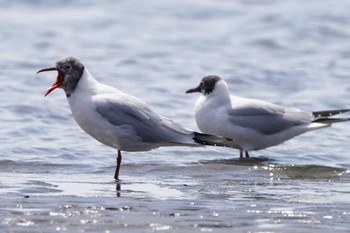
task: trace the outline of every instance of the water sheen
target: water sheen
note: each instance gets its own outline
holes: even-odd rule
[[[114,1],[110,0],[62,1],[14,1],[0,0],[0,117],[0,228],[5,232],[258,232],[350,232],[350,156],[349,151],[350,125],[346,123],[306,134],[274,148],[250,153],[254,158],[243,160],[238,159],[238,151],[224,148],[162,148],[148,152],[125,153],[121,173],[122,182],[117,186],[113,179],[116,151],[98,143],[85,134],[75,123],[62,90],[56,90],[44,99],[45,90],[54,82],[55,73],[48,73],[37,76],[36,71],[49,66],[63,56],[72,55],[79,58],[97,79],[142,99],[157,112],[173,119],[189,128],[197,130],[193,115],[193,106],[198,95],[184,95],[186,90],[196,86],[204,75],[217,74],[228,82],[232,94],[261,99],[283,105],[309,110],[323,110],[349,107],[350,40],[350,2],[345,0],[332,1],[272,0],[204,1],[186,0]]]

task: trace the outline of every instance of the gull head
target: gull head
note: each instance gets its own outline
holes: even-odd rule
[[[186,93],[190,93],[199,92],[203,94],[204,95],[208,95],[214,91],[216,83],[223,79],[220,78],[220,77],[214,75],[210,75],[203,78],[198,86],[194,88],[187,90]]]
[[[47,91],[45,94],[45,97],[55,89],[58,88],[63,88],[67,96],[68,97],[69,97],[76,87],[84,71],[84,65],[77,59],[73,57],[66,57],[57,61],[54,66],[47,68],[42,69],[37,72],[38,73],[50,71],[57,71],[58,73],[56,80],[52,85]]]

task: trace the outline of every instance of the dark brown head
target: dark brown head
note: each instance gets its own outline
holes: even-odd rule
[[[68,98],[70,95],[75,89],[79,81],[83,74],[84,70],[84,65],[77,59],[73,57],[66,57],[57,61],[53,67],[41,69],[37,73],[49,71],[57,71],[58,75],[55,83],[49,88],[45,94],[45,96],[47,95],[55,89],[58,88],[63,88]]]
[[[209,75],[211,76],[207,76],[202,79],[198,87],[187,90],[186,93],[190,93],[199,92],[204,93],[202,94],[207,95],[213,92],[216,83],[221,80],[221,78],[217,76],[213,75]]]

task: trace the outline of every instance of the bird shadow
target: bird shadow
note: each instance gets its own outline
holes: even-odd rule
[[[220,159],[208,160],[204,160],[198,161],[202,164],[217,164],[230,165],[243,166],[247,166],[266,165],[267,163],[269,164],[274,162],[276,160],[266,157],[261,156],[259,157],[240,158],[226,159]]]
[[[345,176],[348,177],[349,171],[348,169],[340,167],[335,167],[322,165],[308,164],[306,165],[281,165],[275,170],[278,172],[285,175],[290,178],[293,179],[327,179],[340,178]],[[347,179],[349,178],[344,178]]]
[[[350,173],[349,169],[342,167],[330,166],[315,164],[304,164],[300,165],[290,164],[279,164],[276,160],[265,157],[252,157],[248,158],[225,159],[205,160],[201,160],[200,164],[213,165],[219,164],[219,165],[242,166],[246,166],[251,167],[256,166],[264,169],[265,171],[267,166],[269,171],[281,175],[287,177],[291,179],[326,179],[339,178],[344,177],[344,179],[348,179]]]

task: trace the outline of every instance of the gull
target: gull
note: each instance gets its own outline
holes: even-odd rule
[[[92,76],[84,65],[77,59],[73,57],[66,57],[57,61],[54,66],[42,69],[37,72],[38,73],[49,71],[58,71],[56,82],[47,90],[45,97],[57,88],[62,88],[65,92],[73,116],[78,125],[88,134],[100,142],[118,150],[117,161],[114,178],[119,181],[119,174],[122,158],[121,151],[146,151],[163,146],[201,146],[206,145],[235,147],[235,140],[195,132],[187,129],[175,122],[152,111],[144,102],[137,98],[127,94],[111,86],[100,83]]]
[[[259,150],[278,145],[294,137],[309,131],[315,130],[331,126],[334,123],[350,121],[350,118],[333,118],[332,116],[350,111],[350,109],[345,109],[325,111],[306,112],[295,108],[287,108],[263,101],[255,99],[246,98],[230,95],[227,83],[219,77],[214,75],[203,77],[198,87],[190,89],[185,93],[190,93],[199,92],[203,94],[196,100],[195,109],[195,119],[199,129],[204,133],[216,135],[236,139],[236,144],[240,152],[240,158],[249,157],[249,151]]]

